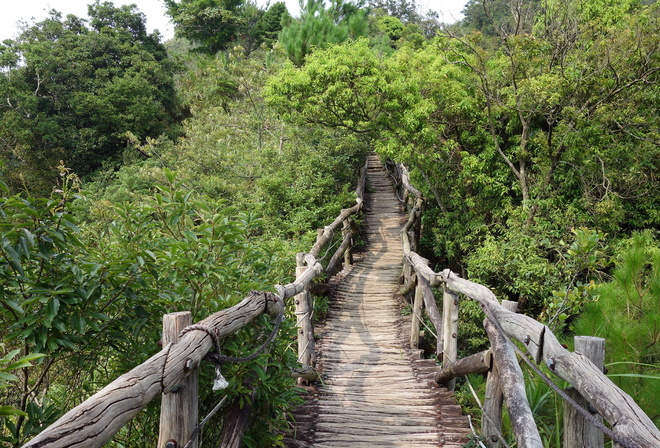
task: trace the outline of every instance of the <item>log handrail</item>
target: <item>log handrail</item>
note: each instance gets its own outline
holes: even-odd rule
[[[422,198],[416,194],[417,190],[410,186],[407,169],[400,164],[403,185],[415,198],[415,204],[411,208],[409,219],[401,233],[405,263],[402,293],[409,291],[421,280],[435,287],[443,286],[449,290],[479,302],[486,317],[485,326],[493,345],[492,349],[455,362],[445,363],[435,377],[438,382],[445,383],[457,376],[485,371],[492,360],[509,383],[505,396],[513,420],[517,420],[514,429],[518,445],[522,447],[542,447],[536,426],[530,427],[531,412],[527,409],[517,409],[526,399],[524,389],[520,390],[516,380],[518,365],[514,354],[512,363],[512,340],[520,341],[536,364],[545,363],[554,374],[574,387],[611,426],[613,433],[632,447],[660,447],[660,431],[629,395],[619,388],[598,368],[582,354],[566,350],[547,326],[529,317],[512,312],[503,307],[491,290],[484,286],[465,279],[448,269],[438,272],[432,271],[427,260],[412,250],[410,230],[414,227],[413,221],[420,218],[415,209]]]
[[[198,367],[202,359],[214,345],[211,337],[205,332],[194,331],[184,334],[176,343],[167,345],[158,353],[112,382],[88,399],[68,412],[34,438],[24,445],[24,448],[51,447],[98,447],[109,441],[119,429],[133,418],[152,400],[161,394],[169,392]],[[260,315],[264,313],[274,316],[283,312],[284,306],[282,299],[271,293],[254,291],[238,304],[214,314],[198,323],[216,331],[220,339],[243,327]]]
[[[204,331],[191,331],[182,335],[177,342],[168,344],[146,361],[116,379],[92,396],[68,412],[24,445],[23,448],[99,447],[110,441],[115,434],[155,398],[174,389],[188,376],[197,369],[202,359],[214,347],[212,337]],[[368,160],[361,169],[356,191],[356,205],[342,211],[334,221],[325,228],[308,254],[302,254],[307,267],[303,269],[293,282],[285,285],[275,285],[276,293],[253,291],[237,305],[218,312],[197,323],[217,333],[219,340],[230,335],[265,313],[273,317],[278,316],[284,312],[284,300],[305,292],[314,278],[323,273],[324,269],[317,257],[325,245],[331,240],[335,229],[362,210],[366,181]],[[343,232],[343,240],[338,251],[349,252],[353,234],[352,227],[344,225],[349,231]],[[332,265],[335,270],[340,263],[338,255]]]

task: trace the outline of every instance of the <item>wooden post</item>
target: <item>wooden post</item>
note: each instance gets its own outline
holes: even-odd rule
[[[493,362],[498,368],[501,387],[507,407],[511,422],[512,431],[518,448],[543,448],[543,444],[526,395],[524,378],[514,350],[513,344],[500,327],[495,325],[492,321],[487,319],[484,325],[491,344],[493,356]]]
[[[444,286],[443,301],[443,367],[457,360],[457,347],[458,325],[458,294],[448,289],[446,285]],[[446,385],[448,390],[453,391],[455,387],[455,379],[451,379]]]
[[[497,434],[501,434],[502,428],[502,411],[503,397],[497,365],[493,363],[487,377],[486,387],[483,411],[486,416],[482,416],[482,433],[486,439],[485,443],[488,448],[495,448],[500,447],[501,443]],[[502,304],[508,311],[516,312],[518,303],[513,301],[503,300]]]
[[[178,387],[167,393],[162,394],[158,448],[162,448],[173,445],[172,440],[179,447],[184,447],[189,441],[198,422],[198,372],[197,369],[180,383]],[[176,343],[181,330],[192,323],[191,313],[189,311],[166,314],[163,318],[163,326],[162,343],[163,347],[170,343]],[[190,447],[197,448],[198,443],[195,439]]]
[[[344,238],[351,237],[352,234],[351,221],[349,216],[343,223],[342,233]],[[353,264],[352,253],[352,241],[348,248],[344,253],[344,266],[348,266]]]
[[[411,245],[413,251],[417,252],[419,248],[419,244],[421,236],[422,226],[422,220],[421,218],[423,214],[424,203],[422,200],[418,200],[415,205],[417,205],[418,209],[415,213],[415,222],[412,230],[414,236],[411,240]]]
[[[563,446],[568,447],[595,448],[602,448],[604,445],[604,434],[591,423],[586,420],[582,415],[569,404],[564,401],[564,423]],[[575,353],[580,353],[590,360],[596,367],[602,371],[604,366],[605,339],[596,337],[582,336],[577,336],[574,338],[575,348]],[[566,389],[567,394],[583,407],[588,408],[588,402],[572,387]],[[600,422],[604,421],[600,415],[595,415]]]
[[[304,365],[313,366],[314,356],[314,344],[313,327],[311,319],[311,310],[313,310],[313,305],[310,306],[311,296],[307,285],[302,292],[294,296],[294,300],[296,312],[298,332],[298,354],[300,362]],[[296,273],[297,279],[306,269],[304,263],[305,253],[298,253],[296,257],[297,266]]]
[[[420,329],[420,322],[422,318],[422,307],[424,302],[422,281],[421,283],[418,278],[415,290],[414,301],[412,310],[413,314],[411,322],[410,345],[410,349],[419,349]]]

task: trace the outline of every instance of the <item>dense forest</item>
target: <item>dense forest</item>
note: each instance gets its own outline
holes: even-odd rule
[[[309,249],[317,230],[353,201],[357,173],[369,151],[409,166],[414,184],[427,197],[421,249],[437,270],[447,268],[491,288],[499,297],[517,301],[520,310],[546,324],[570,344],[574,334],[606,337],[608,374],[640,404],[656,424],[660,424],[660,113],[660,6],[649,0],[468,0],[462,21],[448,25],[410,0],[301,1],[301,17],[292,17],[282,2],[259,8],[252,0],[164,0],[177,37],[165,43],[157,32],[149,33],[139,9],[96,0],[85,18],[53,12],[45,21],[24,24],[17,38],[0,43],[0,440],[3,446],[20,446],[76,404],[159,350],[161,314],[190,309],[195,321],[240,301],[250,290],[270,290],[295,276],[294,253]],[[251,447],[281,446],[287,416],[298,399],[289,371],[296,366],[293,323],[287,318],[269,355],[225,368],[230,400],[242,404],[253,391],[251,378],[259,377],[254,416],[243,443]],[[560,447],[560,405],[551,389],[532,381],[528,391],[546,446]],[[156,444],[159,406],[156,402],[117,434],[112,446],[139,447]],[[461,305],[462,350],[470,353],[487,345],[479,306],[467,301]],[[223,343],[224,353],[239,357],[254,350],[254,338],[268,323],[263,319]],[[218,394],[201,387],[201,414],[215,405]],[[205,427],[204,440],[213,441],[223,428],[221,418]],[[201,383],[212,383],[213,366],[203,366]],[[475,411],[471,397],[458,391],[466,411]]]

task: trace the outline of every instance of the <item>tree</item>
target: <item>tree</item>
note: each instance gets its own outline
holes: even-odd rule
[[[608,375],[634,398],[657,425],[660,421],[657,403],[660,398],[660,314],[660,248],[650,232],[636,233],[627,241],[617,257],[617,264],[610,282],[602,284],[594,293],[597,299],[588,305],[578,320],[574,322],[575,334],[596,336],[605,338],[607,346]]]
[[[186,38],[198,44],[201,50],[210,54],[226,49],[228,44],[236,39],[241,21],[240,7],[244,0],[182,0],[178,2],[174,0],[165,0],[168,14],[174,23],[177,36]]]
[[[541,6],[541,2],[537,0],[530,1],[514,0],[468,0],[461,12],[464,16],[460,24],[465,30],[478,31],[492,37],[497,37],[503,34],[516,34],[522,32],[531,32],[535,17]]]
[[[299,20],[293,20],[282,29],[280,38],[289,58],[296,66],[300,66],[305,62],[305,58],[316,48],[324,48],[330,44],[343,42],[349,39],[355,39],[367,35],[367,19],[368,11],[364,9],[362,3],[350,3],[343,0],[333,0],[330,6],[326,8],[323,0],[309,0],[305,3],[301,1],[301,16]]]
[[[387,15],[398,19],[404,23],[419,23],[420,17],[417,11],[417,5],[415,1],[401,0],[370,0],[368,4],[374,10],[378,10]]]
[[[280,1],[273,4],[261,17],[257,24],[257,28],[260,39],[269,45],[271,45],[278,40],[279,34],[283,27],[282,23],[292,19],[291,18],[285,3]]]
[[[0,144],[3,176],[14,186],[50,188],[55,176],[49,173],[62,160],[82,175],[90,173],[108,161],[117,162],[126,147],[127,131],[140,140],[175,131],[179,113],[178,101],[174,88],[175,65],[169,60],[158,34],[147,34],[144,15],[127,6],[116,8],[110,4],[97,2],[89,7],[90,22],[70,15],[64,21],[59,13],[52,11],[50,18],[26,28],[15,42],[2,44],[4,68],[0,76],[0,91],[5,99],[1,107]]]
[[[371,48],[366,38],[360,40],[332,46],[324,50],[312,53],[303,67],[286,69],[280,72],[268,82],[265,93],[268,103],[279,111],[286,118],[299,123],[318,124],[336,128],[344,128],[359,134],[373,134],[380,130],[387,129],[394,120],[393,116],[407,113],[412,101],[416,99],[414,87],[400,78],[394,71],[390,60]]]

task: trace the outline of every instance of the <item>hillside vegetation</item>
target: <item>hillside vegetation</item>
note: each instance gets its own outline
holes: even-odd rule
[[[469,0],[463,21],[444,25],[433,11],[423,14],[408,0],[357,2],[307,0],[298,18],[291,17],[282,2],[265,8],[240,0],[164,0],[178,36],[167,42],[147,30],[139,9],[98,1],[90,6],[88,19],[53,12],[45,21],[25,25],[17,39],[0,44],[0,384],[0,442],[18,447],[73,406],[159,350],[161,315],[189,309],[196,320],[238,302],[251,289],[269,290],[294,278],[294,254],[309,248],[316,232],[351,202],[358,171],[369,151],[410,166],[414,184],[427,196],[421,251],[439,269],[449,268],[492,289],[499,297],[519,301],[519,309],[569,339],[574,333],[606,336],[610,375],[635,398],[658,425],[660,392],[660,223],[659,6],[651,1],[559,0],[537,1]],[[244,404],[258,379],[256,407],[244,445],[258,447],[280,446],[287,415],[298,400],[288,373],[295,365],[293,320],[288,318],[271,353],[246,364],[225,367],[232,401]],[[158,402],[118,433],[112,446],[154,446],[158,431]],[[479,308],[462,302],[462,350],[470,353],[487,345]],[[547,446],[559,446],[558,403],[541,389],[537,408]],[[251,352],[267,322],[260,321],[226,341],[223,350],[234,357]],[[218,417],[204,430],[204,440],[216,440],[223,427]],[[202,386],[202,416],[219,398]],[[213,369],[207,365],[200,384],[211,384]]]

